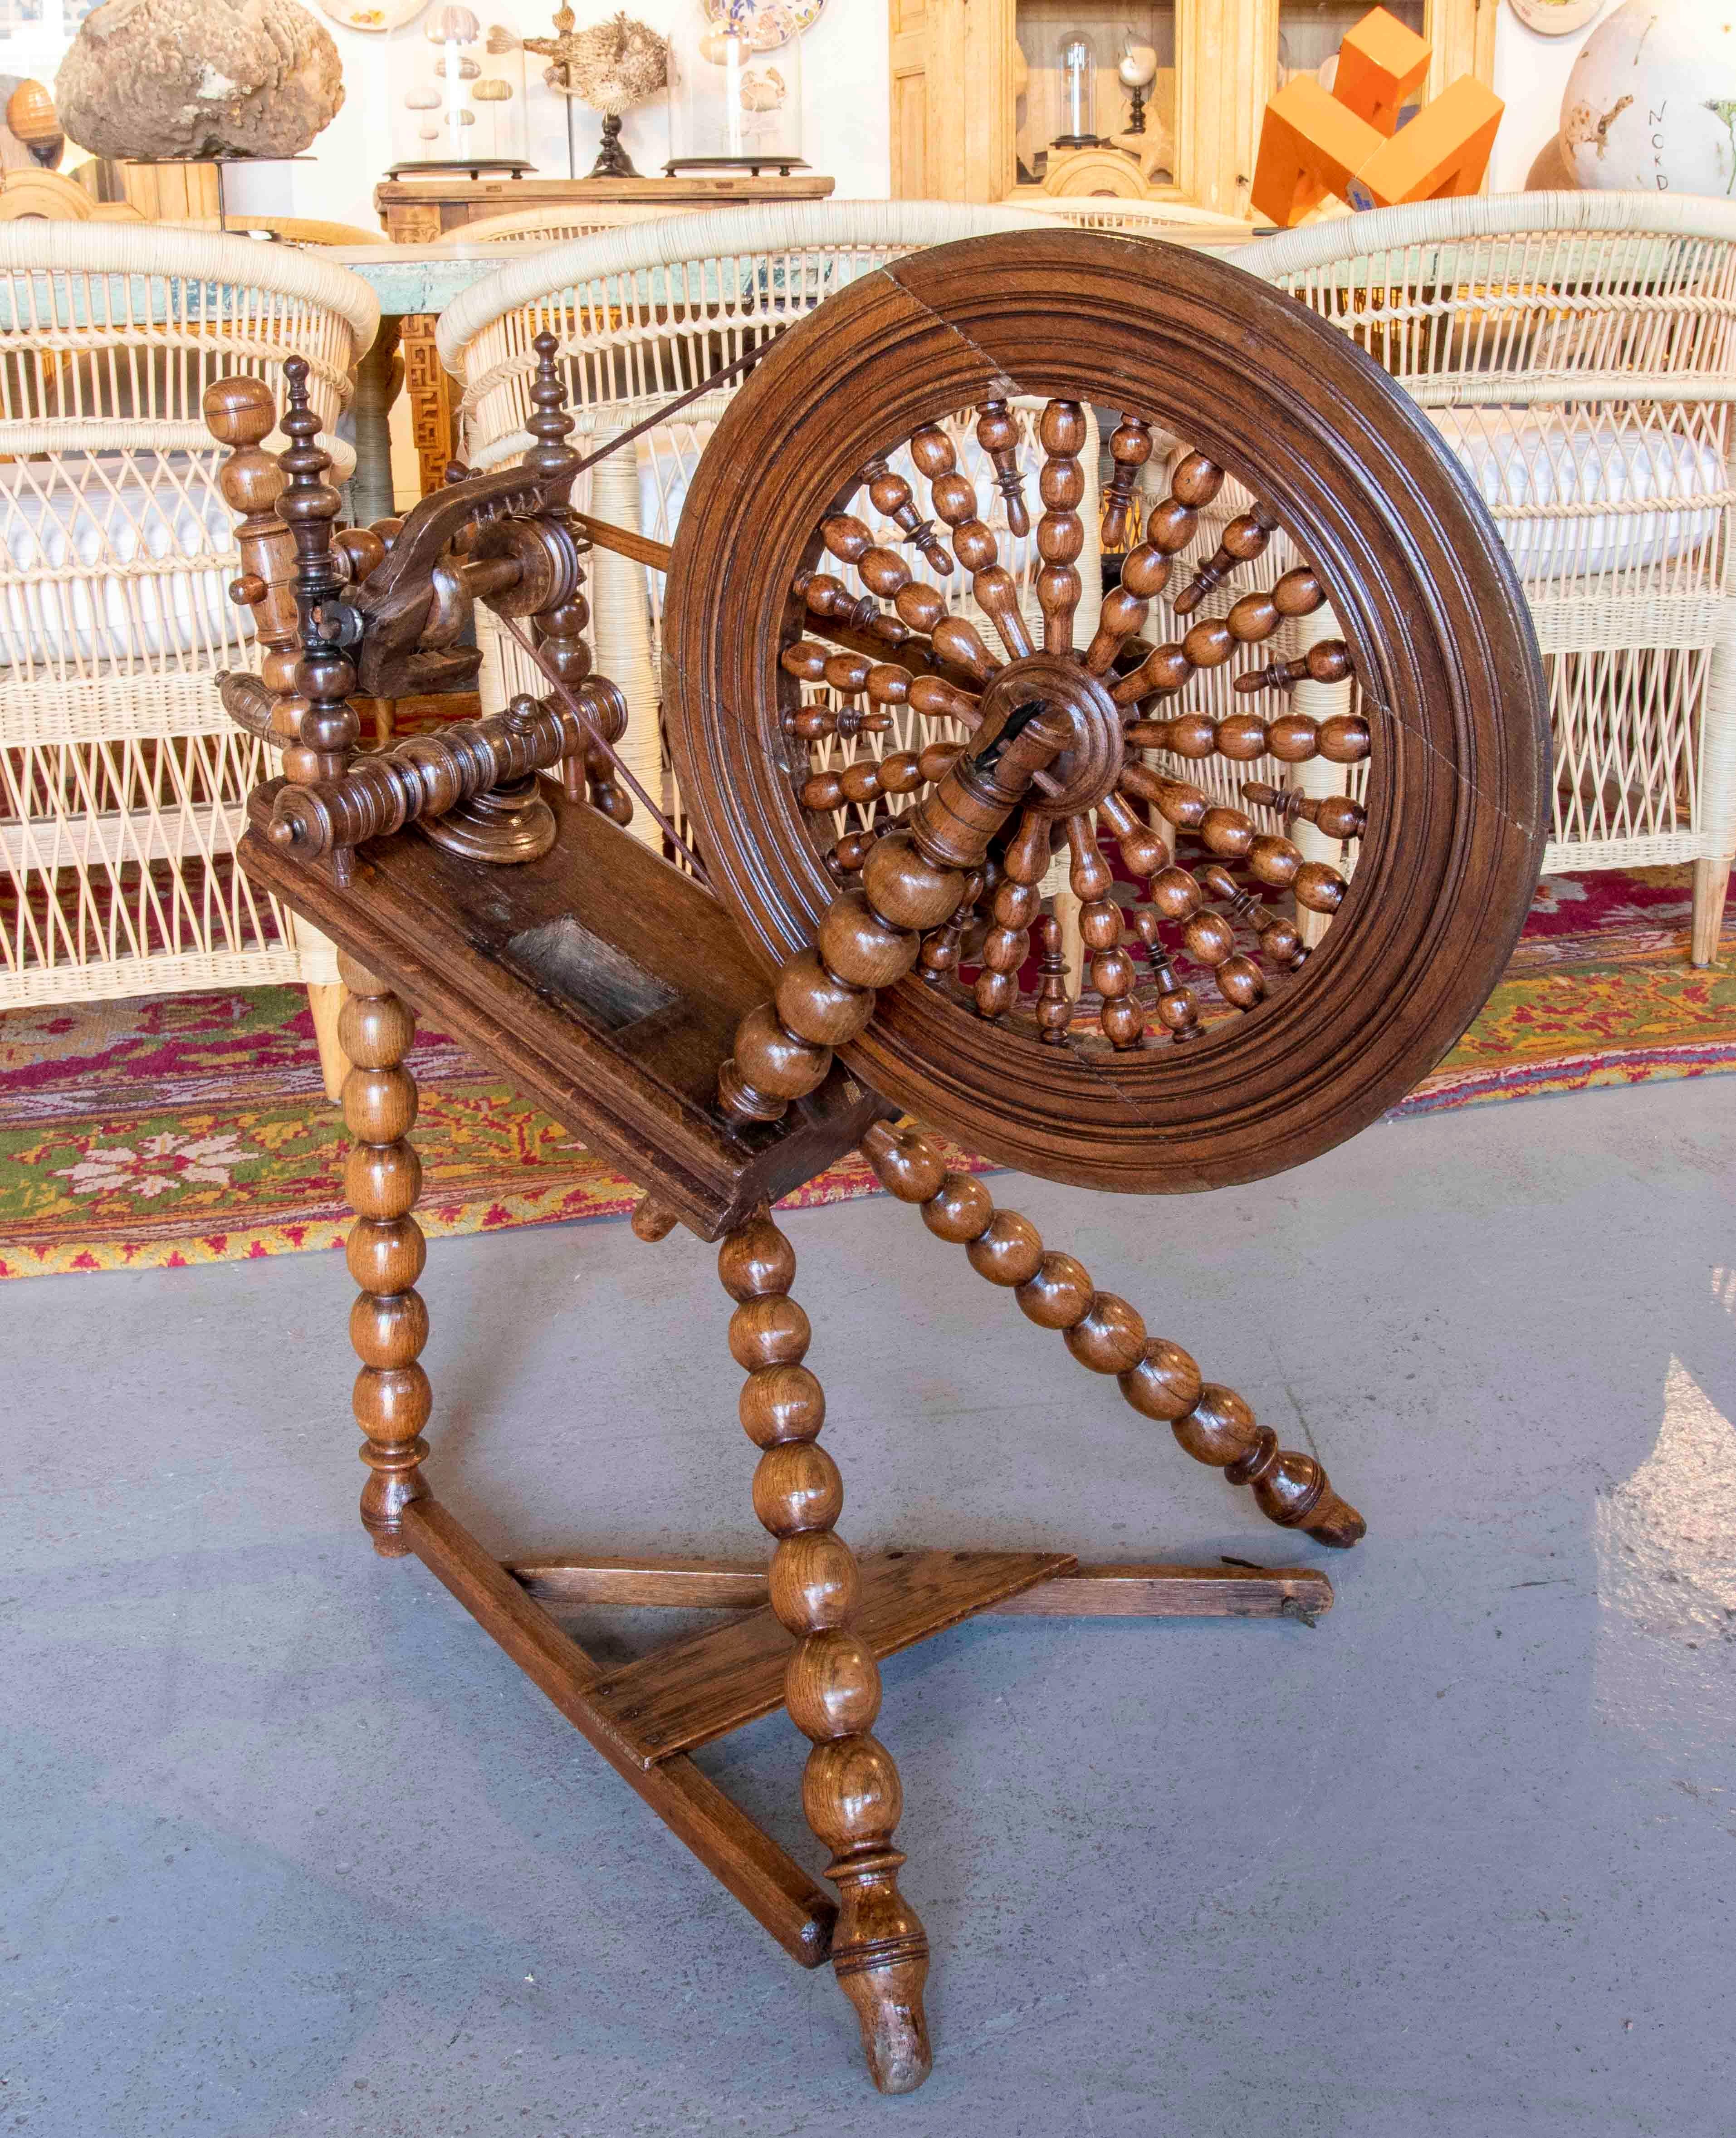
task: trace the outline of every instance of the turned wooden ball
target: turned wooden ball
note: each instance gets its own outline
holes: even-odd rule
[[[806,1531],[832,1529],[843,1506],[841,1479],[829,1454],[815,1442],[788,1440],[768,1448],[757,1465],[752,1485],[753,1506],[763,1526],[780,1538]]]
[[[812,1333],[808,1316],[798,1303],[775,1290],[764,1296],[746,1298],[733,1314],[729,1326],[728,1340],[732,1356],[745,1371],[801,1361],[810,1345]]]
[[[1203,901],[1203,894],[1190,871],[1171,863],[1151,879],[1148,889],[1149,903],[1161,917],[1170,921],[1184,921],[1198,911]]]
[[[377,1069],[353,1068],[346,1078],[342,1093],[344,1123],[351,1137],[375,1145],[388,1144],[408,1134],[417,1116],[417,1090],[412,1076],[399,1066]]]
[[[1220,1384],[1204,1384],[1195,1404],[1186,1414],[1173,1422],[1175,1437],[1184,1451],[1202,1462],[1225,1467],[1250,1453],[1256,1445],[1260,1429],[1249,1405],[1232,1389]]]
[[[409,1213],[417,1200],[422,1178],[420,1163],[413,1146],[402,1140],[380,1146],[358,1141],[352,1144],[345,1160],[345,1197],[357,1214],[372,1218],[396,1218]]]
[[[908,831],[889,833],[875,844],[863,867],[863,886],[875,910],[895,928],[919,930],[935,926],[949,919],[958,906],[965,881],[961,871],[937,866],[921,854]]]
[[[781,1623],[795,1634],[846,1625],[860,1589],[856,1564],[849,1546],[832,1531],[821,1531],[787,1539],[774,1552],[769,1573],[770,1602]]]
[[[1207,505],[1216,497],[1223,481],[1223,472],[1202,453],[1189,451],[1177,464],[1170,478],[1170,491],[1183,505],[1196,509]]]
[[[1370,754],[1371,735],[1367,720],[1360,715],[1340,715],[1330,718],[1321,723],[1319,732],[1319,754],[1332,762],[1345,764],[1360,763]]]
[[[786,1705],[792,1721],[807,1736],[817,1741],[851,1737],[868,1730],[878,1713],[880,1698],[880,1677],[873,1653],[860,1636],[836,1623],[803,1639],[788,1662],[784,1682]],[[781,1549],[773,1562],[775,1582],[778,1560],[783,1556]],[[792,1632],[802,1632],[802,1627],[785,1620]]]
[[[938,1191],[921,1206],[923,1220],[930,1231],[942,1239],[962,1245],[976,1240],[987,1229],[995,1208],[988,1189],[973,1175],[948,1172]]]
[[[1075,1258],[1061,1252],[1046,1251],[1036,1273],[1017,1287],[1015,1296],[1022,1313],[1040,1326],[1063,1330],[1070,1328],[1086,1316],[1095,1292],[1088,1273]]]
[[[426,1242],[415,1220],[406,1215],[387,1219],[360,1218],[350,1228],[346,1244],[346,1262],[351,1276],[362,1290],[383,1296],[408,1291],[422,1273],[426,1260]]]
[[[802,1808],[808,1827],[822,1845],[838,1853],[870,1837],[891,1833],[902,1816],[904,1798],[894,1759],[871,1734],[858,1733],[814,1744],[805,1765],[802,1789]]]
[[[1145,1417],[1172,1424],[1191,1413],[1201,1397],[1202,1382],[1197,1363],[1184,1350],[1164,1339],[1148,1339],[1138,1361],[1119,1374],[1119,1385],[1126,1400]]]
[[[778,1016],[788,1028],[806,1040],[830,1047],[843,1045],[859,1036],[871,1019],[875,1004],[874,993],[838,979],[827,971],[817,952],[812,948],[786,964],[778,977],[774,998]]]
[[[1308,760],[1319,753],[1319,726],[1311,717],[1287,711],[1271,722],[1268,729],[1266,747],[1270,754],[1283,762],[1293,763]]]
[[[796,1260],[793,1247],[770,1218],[763,1215],[732,1232],[720,1244],[718,1260],[719,1278],[728,1295],[739,1302],[787,1292],[795,1276]]]
[[[1036,1273],[1043,1257],[1042,1242],[1035,1225],[1016,1211],[997,1210],[987,1230],[967,1243],[967,1255],[973,1270],[997,1286],[1012,1286],[1026,1282]]]
[[[831,1063],[831,1050],[785,1031],[770,1003],[757,1003],[735,1028],[735,1065],[754,1089],[772,1099],[806,1099],[811,1091],[818,1091]]]
[[[365,1291],[359,1293],[352,1306],[349,1324],[350,1340],[358,1355],[372,1367],[400,1369],[414,1362],[426,1345],[429,1331],[428,1311],[420,1293],[410,1290],[381,1297]]]
[[[909,971],[919,952],[921,937],[912,930],[890,927],[879,918],[865,891],[851,890],[834,901],[822,920],[817,945],[827,971],[859,987],[876,988],[890,985]],[[870,848],[863,869],[879,850],[882,840]]]
[[[1128,1301],[1112,1293],[1099,1292],[1095,1296],[1086,1314],[1066,1329],[1065,1340],[1071,1356],[1092,1371],[1118,1375],[1135,1367],[1143,1355],[1147,1335],[1141,1316]]]
[[[823,1390],[817,1377],[806,1366],[794,1363],[763,1366],[749,1374],[739,1395],[739,1416],[744,1430],[757,1446],[766,1448],[788,1442],[814,1441],[824,1426],[825,1413]]]
[[[1326,914],[1335,913],[1342,904],[1346,887],[1342,879],[1330,868],[1319,862],[1304,862],[1296,872],[1293,891],[1298,904],[1309,910]]]
[[[276,421],[276,401],[270,386],[261,378],[235,376],[218,380],[205,389],[201,405],[207,429],[223,444],[232,447],[256,446],[269,434]]]
[[[1245,713],[1231,715],[1217,723],[1215,739],[1217,753],[1226,759],[1240,762],[1251,761],[1264,754],[1266,747],[1266,724],[1255,715]]]
[[[865,1145],[878,1175],[891,1193],[905,1202],[925,1202],[940,1189],[948,1169],[937,1148],[918,1133],[908,1131],[900,1135],[880,1124],[870,1131]]]

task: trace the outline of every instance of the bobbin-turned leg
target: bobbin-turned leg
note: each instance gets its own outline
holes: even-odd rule
[[[1259,1425],[1245,1400],[1226,1385],[1202,1384],[1197,1362],[1173,1341],[1148,1338],[1139,1311],[1119,1296],[1095,1290],[1085,1269],[1070,1255],[1046,1251],[1036,1226],[1016,1211],[998,1210],[979,1179],[949,1169],[940,1150],[918,1130],[898,1131],[880,1122],[870,1130],[861,1147],[889,1193],[920,1206],[924,1223],[938,1237],[965,1246],[972,1267],[993,1284],[1010,1287],[1027,1319],[1063,1333],[1070,1354],[1092,1371],[1115,1375],[1123,1396],[1141,1415],[1170,1424],[1179,1445],[1198,1461],[1222,1469],[1231,1483],[1250,1486],[1261,1511],[1278,1525],[1300,1528],[1324,1545],[1348,1549],[1367,1532],[1363,1517],[1334,1491],[1324,1467],[1313,1456],[1280,1448],[1275,1432]]]
[[[883,2093],[909,2092],[927,2077],[931,2062],[922,1996],[929,1962],[924,1926],[900,1892],[896,1873],[905,1859],[891,1841],[902,1808],[900,1781],[892,1757],[869,1731],[880,1708],[880,1682],[873,1652],[850,1628],[859,1584],[856,1558],[833,1527],[843,1501],[837,1468],[817,1443],[825,1413],[820,1383],[802,1362],[810,1336],[807,1316],[788,1295],[795,1272],[795,1251],[764,1209],[724,1237],[719,1255],[719,1277],[737,1306],[729,1329],[731,1353],[749,1374],[739,1405],[744,1429],[763,1452],[752,1486],[755,1513],[778,1541],[769,1570],[769,1599],[778,1619],[798,1641],[785,1675],[785,1701],[792,1718],[812,1743],[803,1776],[802,1805],[809,1827],[832,1852],[826,1873],[841,1895],[831,1955],[838,1981],[856,2009],[874,2082]]]
[[[350,1315],[350,1340],[363,1364],[354,1388],[354,1413],[365,1436],[360,1455],[371,1472],[360,1498],[362,1520],[383,1556],[405,1555],[412,1548],[401,1535],[403,1510],[429,1493],[418,1465],[429,1451],[420,1434],[432,1407],[430,1384],[418,1359],[429,1331],[426,1306],[413,1286],[425,1263],[424,1235],[411,1214],[420,1186],[420,1165],[407,1137],[417,1113],[417,1085],[402,1063],[414,1033],[413,1013],[381,980],[346,954],[339,954],[339,971],[349,993],[340,1018],[340,1037],[353,1066],[343,1087],[344,1119],[353,1141],[345,1168],[346,1194],[357,1216],[348,1240],[348,1268],[361,1289]]]

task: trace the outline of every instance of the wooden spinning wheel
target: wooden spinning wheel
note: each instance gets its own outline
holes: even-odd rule
[[[1363,1126],[1437,1059],[1483,1001],[1521,924],[1548,819],[1542,681],[1519,594],[1483,510],[1407,401],[1339,335],[1235,271],[1174,251],[1071,232],[1026,232],[897,261],[774,340],[701,461],[674,552],[576,513],[557,340],[538,339],[524,462],[454,483],[403,519],[342,531],[301,365],[289,363],[288,452],[263,451],[275,412],[257,381],[225,382],[207,398],[240,535],[262,669],[222,686],[234,718],[282,748],[284,774],[252,797],[242,863],[344,951],[351,1235],[364,1524],[383,1556],[417,1555],[794,1959],[834,1964],[881,2089],[907,2092],[928,2073],[925,1933],[900,1885],[898,1769],[878,1739],[879,1657],[984,1610],[1311,1616],[1332,1599],[1317,1569],[1079,1565],[1068,1553],[930,1551],[859,1562],[836,1530],[843,1498],[776,1200],[851,1148],[1035,1324],[1282,1526],[1342,1550],[1365,1528],[1312,1456],[1284,1449],[1250,1407],[898,1115],[908,1108],[990,1157],[1069,1182],[1136,1192],[1210,1187],[1294,1164]],[[502,1565],[432,1496],[412,1077],[413,1008],[425,1010],[646,1188],[634,1232],[715,1239],[769,1567],[611,1558]],[[585,561],[597,544],[666,570],[665,705],[687,827],[665,819],[666,860],[620,828],[646,796],[616,754],[627,711],[586,647]],[[802,1796],[836,1901],[692,1766],[694,1749],[781,1705],[811,1741]],[[495,715],[358,757],[349,694],[463,687],[475,671],[464,627],[479,601],[499,615],[551,686]],[[607,1672],[543,1608],[564,1602],[696,1604],[729,1613],[717,1628]],[[1105,537],[1124,559],[1090,632],[1079,629],[1086,406],[1110,414]],[[1035,609],[1021,608],[1007,557],[1035,544]],[[1354,676],[1351,707],[1317,717],[1303,694]],[[1288,770],[1324,764],[1359,789],[1291,787]],[[1074,972],[1052,894],[1064,882],[1079,904]],[[1343,850],[1343,871],[1291,842],[1300,822]],[[967,437],[993,481],[963,472]]]
[[[992,1158],[1085,1185],[1144,1191],[1218,1186],[1299,1163],[1368,1125],[1435,1064],[1487,998],[1520,927],[1541,853],[1548,757],[1534,648],[1509,563],[1471,489],[1406,398],[1322,322],[1205,256],[1093,237],[1017,234],[931,251],[850,290],[775,349],[729,409],[690,493],[669,578],[665,687],[672,749],[714,886],[760,951],[778,963],[812,945],[846,870],[864,872],[872,837],[827,838],[824,818],[837,793],[919,800],[957,751],[947,740],[838,774],[807,773],[802,685],[824,681],[861,709],[910,706],[942,735],[988,735],[1026,700],[1061,712],[1070,741],[993,846],[992,876],[968,911],[991,929],[973,988],[910,980],[885,993],[845,1057],[866,1081]],[[1122,512],[1163,440],[1184,442],[1088,644],[1077,643],[1080,403],[1116,411],[1109,512]],[[1010,394],[1042,395],[1040,466],[1008,480],[1005,521],[1034,520],[1041,614],[1020,613],[985,492],[960,475],[945,421],[974,406],[984,446],[1005,435]],[[1066,847],[1101,1029],[1062,1019],[1036,976],[1017,989],[1053,838]],[[1251,811],[1215,800],[1187,777],[1194,761],[1304,760],[1367,766],[1366,803],[1253,790]],[[1228,472],[1252,495],[1198,569],[1174,567]],[[1287,684],[1339,678],[1354,664],[1360,707],[1320,725],[1284,705]],[[1343,630],[1273,669],[1261,646],[1329,600]],[[1354,849],[1351,881],[1283,836],[1297,806]],[[918,969],[934,979],[957,965],[957,914],[924,929]],[[1261,593],[1237,584],[1282,530],[1302,557]],[[981,627],[947,613],[926,559],[971,584]],[[1234,715],[1215,720],[1193,706],[1201,683],[1226,665],[1235,670]],[[1271,894],[1333,923],[1304,964],[1294,920],[1269,905]],[[1142,891],[1129,915],[1110,898],[1105,836]],[[1241,1013],[1202,1027],[1201,975]],[[1175,633],[1150,642],[1167,594]]]

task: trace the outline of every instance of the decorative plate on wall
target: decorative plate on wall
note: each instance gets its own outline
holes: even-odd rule
[[[365,32],[386,32],[411,22],[428,3],[428,0],[317,0],[317,4],[331,22],[346,28]]]
[[[826,0],[705,0],[706,12],[713,22],[731,24],[746,37],[755,51],[774,49],[813,26],[824,9]]]
[[[1598,14],[1606,0],[1509,0],[1514,12],[1526,27],[1540,34],[1553,37],[1566,35],[1582,29]]]

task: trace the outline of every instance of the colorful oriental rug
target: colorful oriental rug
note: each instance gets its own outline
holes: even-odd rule
[[[0,1276],[204,1262],[342,1247],[342,1121],[323,1099],[310,1022],[300,990],[284,988],[177,996],[0,1014]],[[1699,971],[1686,963],[1690,871],[1680,869],[1545,879],[1509,974],[1457,1049],[1395,1111],[1395,1119],[1497,1101],[1736,1069],[1736,933],[1726,932],[1724,963]],[[411,1059],[423,1093],[416,1137],[427,1183],[417,1215],[431,1237],[622,1214],[637,1190],[441,1036],[423,1032]],[[879,1192],[866,1164],[854,1159],[833,1168],[790,1199],[807,1208]]]

